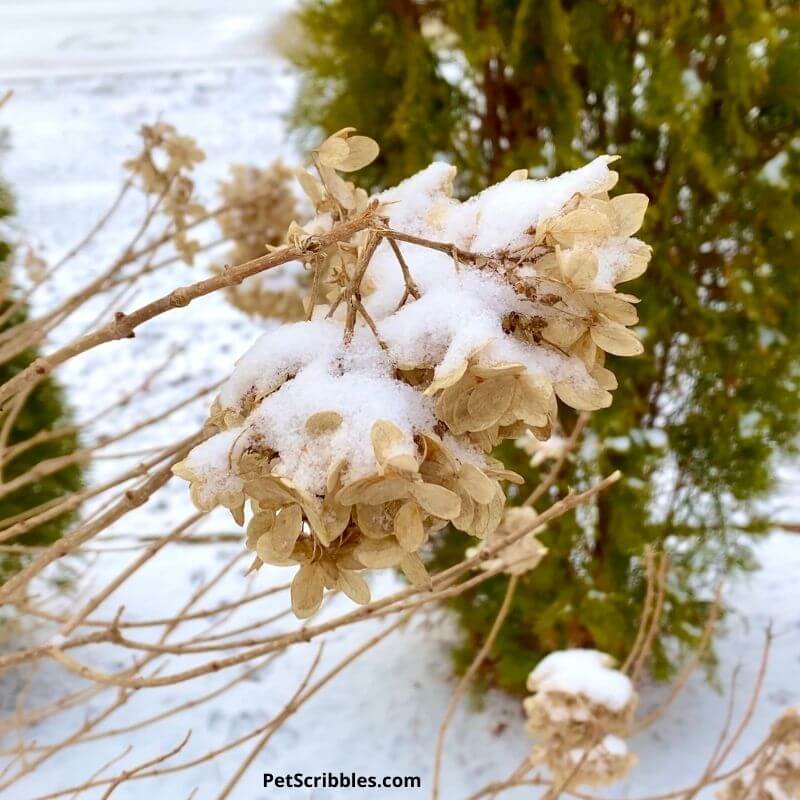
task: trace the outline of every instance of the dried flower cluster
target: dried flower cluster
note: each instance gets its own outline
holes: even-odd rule
[[[731,779],[717,796],[721,800],[789,800],[800,797],[800,707],[793,707],[786,710],[772,725],[769,736],[761,750],[762,755],[746,772]]]
[[[603,156],[583,168],[548,181],[533,181],[518,173],[463,203],[452,198],[453,167],[437,163],[374,199],[339,174],[358,170],[377,156],[377,144],[347,128],[331,136],[313,154],[318,178],[304,172],[299,177],[318,214],[307,226],[289,225],[287,243],[309,250],[307,262],[313,276],[307,319],[266,334],[241,358],[213,406],[210,420],[221,432],[197,448],[174,471],[191,482],[192,497],[201,510],[226,505],[243,524],[247,500],[254,514],[248,528],[248,544],[257,554],[255,564],[299,565],[292,591],[294,611],[303,618],[318,609],[326,587],[339,589],[360,603],[370,596],[361,569],[400,566],[417,586],[428,579],[418,553],[429,536],[448,524],[484,540],[500,524],[505,498],[499,481],[520,479],[487,454],[499,440],[530,432],[547,439],[557,412],[557,398],[578,409],[608,406],[615,381],[603,364],[604,352],[633,355],[641,348],[629,325],[636,321],[631,296],[615,294],[614,286],[643,272],[650,249],[630,236],[640,223],[647,199],[638,195],[607,199],[617,177]],[[309,246],[333,226],[365,215],[374,221],[345,240],[325,248]]]
[[[526,431],[524,435],[518,438],[515,442],[517,446],[530,456],[530,466],[536,468],[551,460],[555,460],[564,456],[567,441],[564,437],[555,433],[545,440],[538,439],[532,432]]]
[[[191,221],[206,214],[206,208],[197,200],[194,181],[191,175],[196,165],[205,159],[205,154],[192,137],[179,134],[173,125],[160,122],[152,125],[143,125],[140,131],[143,142],[142,151],[135,157],[125,162],[124,166],[138,182],[143,192],[153,198],[150,214],[158,210],[167,216],[170,222],[169,232],[175,248],[186,263],[192,264],[201,244],[195,239],[190,237],[188,231]]]
[[[521,575],[534,569],[546,554],[548,549],[536,538],[546,526],[536,526],[537,512],[529,506],[509,508],[505,510],[501,523],[490,536],[485,539],[480,546],[468,549],[465,554],[469,557],[480,556],[482,551],[491,546],[494,557],[484,559],[481,563],[481,568],[488,571],[501,570],[509,575]],[[509,540],[509,544],[503,546],[503,540]]]
[[[545,763],[556,779],[574,787],[583,784],[604,785],[618,780],[626,775],[635,762],[635,757],[629,752],[625,741],[637,701],[637,696],[629,677],[613,668],[614,660],[600,651],[578,649],[555,652],[544,658],[528,677],[528,689],[535,694],[524,700],[528,731],[539,741],[531,759],[536,763]]]
[[[298,202],[293,190],[294,172],[278,160],[265,168],[237,164],[231,166],[231,177],[219,185],[224,210],[217,218],[221,234],[233,244],[226,256],[226,264],[240,264],[262,256],[268,250],[282,244],[288,228],[299,215]],[[227,289],[226,294],[233,304],[247,313],[266,318],[290,322],[304,319],[306,315],[303,303],[311,284],[311,273],[300,262],[293,262],[280,270],[263,272]]]

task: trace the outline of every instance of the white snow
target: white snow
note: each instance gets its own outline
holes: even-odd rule
[[[433,269],[439,268],[446,275],[433,287],[424,289],[421,299],[407,305],[380,323],[379,330],[400,364],[437,366],[437,377],[450,372],[465,360],[496,338],[504,337],[500,321],[506,311],[518,308],[521,304],[511,288],[492,277],[470,269],[455,274],[446,256],[445,264],[437,263]],[[417,274],[411,265],[412,274]],[[409,265],[416,263],[409,259]]]
[[[616,183],[616,174],[607,168],[613,157],[601,156],[583,167],[549,179],[534,180],[510,178],[486,189],[463,203],[450,197],[454,174],[452,166],[442,163],[434,163],[420,173],[381,194],[379,199],[392,204],[389,208],[390,225],[398,230],[453,244],[463,249],[487,255],[516,250],[532,243],[531,231],[542,221],[554,215],[576,194],[591,195],[606,191]]]
[[[242,480],[230,469],[230,460],[232,451],[237,439],[241,434],[241,429],[235,428],[216,435],[194,448],[186,460],[187,465],[200,481],[203,508],[214,508],[213,497],[224,492],[239,492],[242,487]]]
[[[238,411],[247,397],[258,403],[235,438],[237,451],[241,452],[257,439],[280,456],[273,473],[289,478],[294,485],[312,494],[324,495],[328,470],[342,458],[348,465],[344,477],[348,481],[376,473],[377,469],[370,436],[372,425],[379,420],[392,421],[407,437],[405,453],[415,453],[413,435],[433,429],[432,400],[393,377],[393,366],[369,330],[358,328],[350,345],[343,344],[341,325],[326,319],[287,325],[263,335],[239,362],[219,395],[223,406]],[[324,411],[335,411],[342,417],[341,425],[331,432],[319,434],[307,430],[306,423],[312,415]],[[201,463],[204,456],[195,448],[190,459],[192,464]]]
[[[571,649],[551,653],[543,659],[529,675],[527,686],[530,691],[538,693],[558,692],[574,695],[582,695],[597,705],[603,706],[613,712],[620,712],[627,706],[633,695],[633,685],[626,675],[615,668],[613,659],[605,653],[588,649]]]
[[[247,419],[246,431],[249,435],[262,437],[265,444],[279,453],[279,463],[272,471],[291,480],[293,484],[312,494],[324,495],[328,470],[342,458],[347,462],[346,482],[375,473],[377,469],[370,433],[375,421],[384,420],[394,423],[406,436],[404,452],[414,455],[413,434],[431,431],[435,423],[431,399],[392,377],[390,364],[370,333],[362,330],[358,332],[349,348],[343,348],[338,328],[335,349],[326,357],[316,358],[299,370],[295,377],[265,399]],[[323,411],[336,411],[343,417],[340,426],[330,433],[315,434],[307,430],[306,423],[311,415]],[[242,448],[247,445],[246,436],[241,443]]]
[[[233,371],[220,390],[219,398],[223,408],[239,411],[244,397],[260,398],[269,394],[290,377],[294,376],[301,368],[315,360],[328,363],[334,354],[341,351],[341,327],[333,321],[320,320],[311,322],[300,322],[289,324],[263,334],[237,362]]]
[[[589,767],[595,763],[602,762],[605,754],[620,757],[624,757],[628,754],[629,749],[625,741],[616,735],[610,734],[605,736],[599,744],[591,750],[587,758],[586,750],[579,748],[575,748],[569,751],[569,757],[571,762],[576,765],[578,764]]]

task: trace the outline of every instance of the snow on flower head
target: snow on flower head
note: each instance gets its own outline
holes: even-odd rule
[[[607,407],[617,382],[604,364],[605,352],[633,356],[641,347],[628,326],[636,321],[633,296],[614,293],[615,284],[641,274],[650,251],[631,237],[640,224],[646,201],[638,195],[607,198],[617,179],[608,156],[548,181],[533,181],[522,171],[462,203],[452,197],[454,168],[437,163],[373,199],[342,176],[371,162],[378,145],[347,127],[327,139],[313,154],[318,177],[301,171],[298,178],[318,213],[307,225],[290,224],[285,239],[300,250],[313,240],[304,264],[313,285],[304,306],[309,318],[266,333],[240,359],[212,406],[209,422],[221,432],[195,449],[174,471],[191,482],[192,499],[204,510],[222,504],[243,522],[247,500],[253,512],[246,543],[257,554],[256,563],[299,565],[291,590],[297,616],[308,616],[320,606],[324,589],[339,589],[359,603],[370,598],[361,570],[399,566],[414,584],[425,586],[429,580],[418,554],[428,537],[448,524],[479,538],[491,536],[500,524],[505,500],[500,480],[520,480],[487,454],[499,441],[531,433],[542,440],[549,438],[560,400],[578,410]],[[372,221],[341,242],[325,238],[338,224],[362,218]],[[534,539],[521,542],[530,564],[543,553]]]
[[[787,708],[771,727],[769,735],[760,749],[764,754],[763,758],[731,778],[717,796],[718,800],[787,800],[800,796],[800,706]]]
[[[530,691],[546,695],[560,694],[583,697],[595,705],[603,707],[613,713],[619,713],[629,707],[634,696],[633,684],[626,675],[615,668],[615,660],[607,654],[592,649],[573,649],[553,652],[545,657],[528,676],[527,687]]]
[[[612,656],[595,650],[571,649],[552,653],[543,659],[529,675],[527,686],[533,694],[522,703],[527,716],[527,730],[539,741],[532,758],[547,765],[557,779],[568,779],[573,787],[582,784],[602,785],[617,780],[625,775],[635,762],[623,739],[627,735],[638,698],[629,677],[615,668]]]

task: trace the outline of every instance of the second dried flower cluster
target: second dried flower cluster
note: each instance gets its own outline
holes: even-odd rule
[[[598,786],[614,782],[625,776],[636,761],[625,741],[637,702],[637,696],[629,677],[614,668],[614,661],[610,655],[594,650],[575,649],[554,652],[543,659],[528,677],[528,688],[533,694],[524,701],[528,731],[538,740],[531,759],[534,764],[544,763],[556,779],[570,787],[586,784]]]

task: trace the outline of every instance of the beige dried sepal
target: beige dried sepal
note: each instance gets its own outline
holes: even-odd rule
[[[633,356],[641,354],[644,350],[643,346],[637,337],[635,333],[621,324],[608,319],[600,318],[597,323],[592,325],[590,329],[591,338],[598,347],[611,354],[621,356]]]
[[[405,446],[405,437],[402,431],[392,422],[385,420],[378,420],[373,425],[371,429],[371,440],[375,457],[379,466],[383,467],[387,460],[398,453],[396,452]]]
[[[649,201],[646,195],[639,193],[631,193],[617,196],[610,200],[611,208],[616,217],[616,235],[626,237],[632,236],[641,228]]]
[[[304,619],[310,617],[318,610],[322,602],[324,591],[324,575],[322,570],[317,564],[309,563],[300,567],[292,582],[290,592],[292,609],[297,618]]]
[[[377,157],[379,153],[379,147],[377,143],[369,137],[361,135],[349,136],[345,141],[349,149],[347,156],[336,164],[335,168],[341,171],[350,172],[359,170],[373,162]]]
[[[299,168],[294,172],[304,192],[315,207],[316,208],[321,207],[327,198],[325,188],[321,182],[307,171]]]
[[[356,547],[355,554],[356,558],[367,568],[376,569],[388,568],[398,566],[405,555],[405,551],[393,540],[388,539],[366,539]]]
[[[400,567],[404,575],[415,588],[429,591],[432,587],[432,582],[425,566],[420,557],[415,553],[409,553],[404,555],[400,563]]]
[[[309,416],[306,422],[306,430],[312,435],[320,435],[330,433],[338,429],[341,425],[343,421],[343,417],[339,412],[333,411],[320,411]]]
[[[325,140],[316,151],[317,158],[320,164],[327,167],[336,168],[339,163],[348,157],[349,151],[348,145],[344,139],[334,135]]]
[[[421,514],[418,505],[413,502],[409,501],[404,503],[397,512],[394,518],[393,532],[400,546],[407,552],[416,552],[425,540],[425,532]]]
[[[457,494],[443,487],[427,483],[413,483],[411,487],[411,492],[414,498],[426,512],[441,519],[452,520],[458,516],[461,506],[461,502]]]
[[[489,504],[494,496],[496,485],[495,481],[491,480],[484,472],[472,464],[466,463],[461,466],[458,476],[458,482],[468,493],[475,502],[483,504]]]
[[[555,391],[559,398],[567,405],[577,410],[584,411],[592,411],[610,406],[612,401],[612,395],[600,386],[592,382],[562,381],[554,384]]]
[[[322,166],[345,172],[353,172],[365,167],[377,158],[379,151],[378,143],[369,137],[361,135],[352,135],[354,128],[345,128],[326,139],[316,151],[317,160]]]
[[[357,572],[345,569],[339,569],[336,581],[335,586],[354,602],[363,605],[369,604],[371,596],[369,587],[365,579]]]

